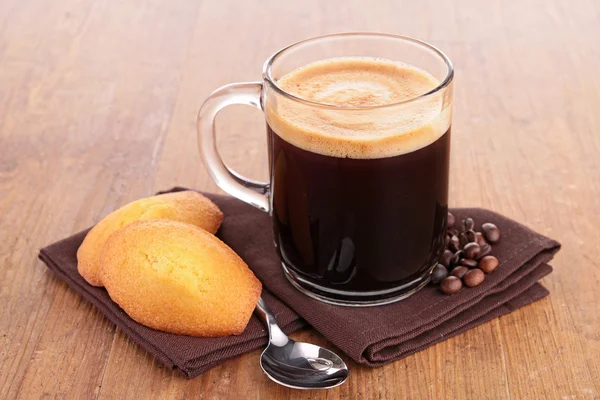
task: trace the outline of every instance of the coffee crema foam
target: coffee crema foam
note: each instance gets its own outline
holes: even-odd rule
[[[434,94],[407,104],[393,105],[423,95],[438,86],[440,82],[426,71],[403,63],[383,59],[360,57],[327,59],[308,64],[285,75],[277,81],[277,85],[286,92],[302,99],[340,108],[311,106],[279,95],[268,96],[265,109],[267,121],[272,129],[284,140],[307,151],[334,157],[364,159],[392,157],[414,151],[433,143],[447,131],[450,125],[451,105],[443,109],[442,94]]]

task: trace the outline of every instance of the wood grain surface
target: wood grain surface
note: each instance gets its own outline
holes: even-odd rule
[[[1,0],[0,5],[0,398],[137,399],[229,399],[368,399],[599,399],[600,393],[600,201],[600,4],[597,0],[449,1],[265,0],[259,2],[226,0],[127,0]],[[39,248],[89,226],[115,208],[130,201],[176,185],[218,192],[202,166],[196,149],[195,116],[204,98],[221,84],[259,79],[263,61],[280,47],[303,38],[333,32],[362,30],[400,33],[426,40],[444,50],[455,63],[456,72],[450,196],[452,206],[482,206],[502,213],[562,242],[563,248],[554,260],[555,272],[542,281],[551,291],[550,297],[385,367],[370,369],[351,363],[352,375],[346,384],[330,391],[304,392],[285,389],[269,381],[258,368],[258,351],[227,362],[190,381],[164,367],[129,340],[90,305],[52,275],[37,258]],[[254,109],[238,106],[225,110],[219,118],[220,146],[229,165],[254,178],[266,178],[267,162],[263,117]],[[321,335],[308,329],[294,336],[326,345]]]

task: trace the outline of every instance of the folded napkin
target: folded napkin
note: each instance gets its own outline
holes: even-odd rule
[[[89,285],[78,273],[76,253],[86,234],[87,230],[41,249],[39,257],[54,273],[81,295],[101,310],[106,317],[120,328],[135,342],[152,354],[168,367],[178,369],[187,377],[194,377],[226,360],[261,347],[267,343],[268,335],[264,326],[257,316],[253,315],[242,335],[219,338],[202,338],[168,333],[152,329],[138,323],[132,319],[115,303],[111,299],[105,289]],[[284,331],[288,334],[306,325],[302,319],[264,288],[262,295]]]
[[[499,259],[501,265],[476,288],[466,288],[451,296],[443,295],[438,288],[430,285],[403,301],[379,307],[351,308],[325,304],[310,298],[297,291],[284,277],[278,257],[273,247],[272,224],[268,215],[236,199],[226,196],[207,194],[224,212],[225,219],[217,235],[244,259],[264,285],[263,296],[275,314],[284,331],[291,332],[303,326],[305,320],[347,355],[358,363],[370,366],[379,366],[401,358],[546,296],[549,292],[536,282],[553,270],[547,263],[560,247],[558,243],[498,214],[481,209],[452,209],[458,220],[471,216],[479,226],[482,222],[494,222],[503,233],[500,243],[493,246],[492,254]],[[130,319],[109,297],[105,289],[89,286],[79,275],[76,268],[76,251],[87,232],[83,232],[40,250],[40,258],[61,278],[98,308],[136,342],[170,367],[180,369],[187,377],[193,377],[229,358],[260,347],[267,343],[267,333],[259,321],[254,315],[242,335],[219,338],[197,338],[159,332],[143,326]],[[176,187],[173,191],[184,190]]]

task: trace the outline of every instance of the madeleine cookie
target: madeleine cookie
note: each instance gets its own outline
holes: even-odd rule
[[[169,193],[141,199],[128,204],[114,211],[108,215],[90,230],[77,252],[78,266],[78,271],[87,282],[94,286],[102,286],[99,274],[100,265],[98,259],[103,245],[111,234],[121,228],[135,221],[142,220],[167,219],[189,223],[204,229],[211,233],[216,233],[223,219],[223,213],[213,202],[204,196],[194,191],[183,191],[181,192]]]
[[[242,334],[261,294],[262,285],[245,263],[235,252],[213,235],[190,224],[166,220],[136,221],[116,232],[108,239],[101,253],[101,279],[111,298],[134,320],[148,327],[171,333],[210,337]]]

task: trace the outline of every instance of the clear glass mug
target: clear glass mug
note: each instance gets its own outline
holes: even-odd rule
[[[453,70],[450,60],[440,51],[424,42],[406,37],[373,33],[345,33],[308,39],[291,45],[277,52],[265,62],[262,82],[237,83],[224,86],[213,92],[201,107],[198,118],[198,136],[201,155],[208,172],[220,188],[231,195],[268,213],[272,217],[275,247],[280,257],[284,274],[297,289],[314,298],[337,305],[365,306],[391,303],[411,295],[427,283],[443,249],[447,219],[449,160]],[[278,80],[288,73],[313,62],[340,57],[368,57],[405,63],[427,72],[439,82],[431,91],[400,102],[378,106],[334,106],[300,98],[278,87]],[[252,105],[264,112],[267,125],[270,182],[258,182],[246,178],[226,166],[216,146],[215,116],[222,108],[234,104]],[[351,127],[353,122],[386,128],[366,135],[328,136],[325,128],[316,136],[293,122],[294,115],[315,115]]]

